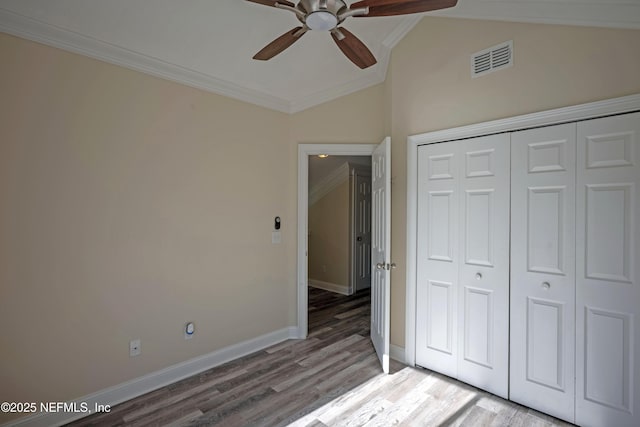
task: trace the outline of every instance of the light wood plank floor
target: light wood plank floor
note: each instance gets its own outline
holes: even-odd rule
[[[307,340],[291,340],[199,374],[114,407],[110,413],[95,414],[69,425],[76,426],[292,426],[300,427],[352,426],[571,426],[564,422],[510,402],[428,370],[411,368],[393,361],[391,375],[383,375],[369,338],[370,295],[366,291],[349,297],[311,288],[309,292],[309,336]]]

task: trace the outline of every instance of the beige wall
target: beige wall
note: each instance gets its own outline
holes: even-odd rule
[[[0,398],[12,401],[62,401],[80,397],[245,340],[296,324],[296,215],[298,142],[374,142],[382,139],[382,85],[371,88],[292,116],[204,92],[0,33],[0,312]],[[273,217],[282,216],[282,244],[271,245]],[[129,359],[128,341],[135,338],[142,339],[142,355]],[[185,342],[182,329],[186,321],[196,322],[196,337]],[[16,416],[0,414],[0,424]]]
[[[404,346],[405,274],[406,137],[411,134],[640,92],[640,31],[631,31],[426,18],[394,48],[387,82],[291,116],[189,88],[72,54],[0,34],[0,344],[0,397],[17,401],[57,401],[79,397],[244,340],[296,324],[296,212],[298,143],[375,143],[391,132],[393,139],[392,255],[398,267],[392,274],[392,344]],[[469,77],[469,54],[506,40],[514,40],[515,67],[474,80]],[[271,229],[275,215],[283,217],[282,245],[271,245]],[[196,338],[185,342],[181,326],[189,320],[197,322]],[[129,359],[128,340],[142,338],[142,356]]]
[[[194,357],[295,324],[295,275],[288,260],[295,255],[295,209],[291,209],[290,177],[297,165],[286,161],[290,150],[289,116],[1,34],[0,38],[0,307],[0,401],[60,401],[82,396]],[[284,226],[281,245],[271,245],[272,218],[281,215]],[[142,339],[142,355],[129,359],[127,342],[134,338]],[[186,321],[196,322],[196,337],[185,342],[182,329]]]
[[[632,94],[640,92],[640,31],[479,21],[428,17],[424,19],[393,49],[390,72],[385,84],[391,95],[392,168],[395,179],[392,195],[392,253],[398,267],[392,274],[391,342],[404,347],[405,306],[406,202],[406,140],[409,135],[566,106]],[[470,78],[470,54],[508,40],[514,42],[514,66],[479,78]]]
[[[349,179],[342,183],[315,203],[309,207],[308,216],[308,229],[309,233],[308,244],[308,263],[309,278],[326,282],[348,288],[349,284]]]

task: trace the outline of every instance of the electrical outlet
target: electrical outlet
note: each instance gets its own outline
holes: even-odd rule
[[[140,355],[141,353],[141,343],[140,339],[135,339],[130,341],[129,349],[130,351],[130,357],[134,357]]]

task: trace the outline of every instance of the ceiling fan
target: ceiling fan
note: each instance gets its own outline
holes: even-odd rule
[[[257,53],[253,58],[257,60],[269,60],[289,47],[309,30],[320,31],[329,31],[334,41],[345,56],[361,69],[368,68],[377,62],[373,55],[363,42],[343,27],[338,28],[346,18],[353,17],[373,17],[412,14],[442,9],[452,7],[457,4],[457,0],[364,0],[355,2],[349,6],[342,0],[299,0],[297,5],[286,0],[246,0],[252,2],[293,12],[303,25],[290,30],[270,43]]]

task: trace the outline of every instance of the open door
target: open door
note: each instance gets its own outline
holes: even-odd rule
[[[390,342],[389,338],[390,324],[390,269],[396,266],[390,260],[390,236],[391,224],[390,220],[391,196],[391,142],[388,136],[375,150],[372,157],[372,259],[371,312],[371,338],[384,372],[389,374],[389,364]]]

